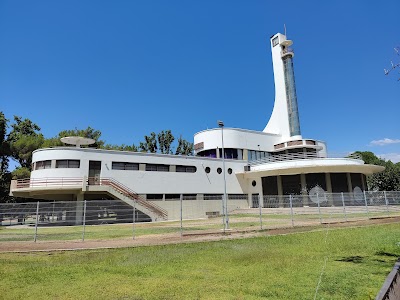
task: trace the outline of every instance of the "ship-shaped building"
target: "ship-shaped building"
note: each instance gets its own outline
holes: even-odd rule
[[[322,195],[326,193],[347,193],[358,195],[367,189],[365,176],[384,170],[381,166],[364,164],[360,157],[329,157],[326,145],[323,141],[303,137],[301,131],[293,64],[294,53],[291,47],[293,42],[287,39],[285,35],[278,33],[270,38],[275,86],[275,99],[273,111],[269,121],[263,131],[257,131],[235,128],[220,127],[199,132],[194,135],[195,156],[183,156],[74,147],[57,147],[36,150],[33,154],[31,178],[24,180],[12,181],[11,194],[18,197],[71,201],[103,199],[113,199],[129,205],[137,205],[137,209],[152,220],[179,219],[179,206],[175,202],[183,201],[192,207],[190,217],[198,218],[213,214],[224,213],[220,201],[225,199],[229,210],[252,207],[260,205],[266,207],[266,203],[262,203],[266,196],[275,197],[277,206],[284,204],[280,199],[287,195],[300,195],[303,206],[315,205],[315,195]],[[79,144],[79,139],[70,138],[75,144]],[[334,205],[335,199],[329,198],[330,204]]]

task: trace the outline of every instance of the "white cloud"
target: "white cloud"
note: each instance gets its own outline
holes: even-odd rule
[[[378,154],[377,156],[381,158],[386,160],[390,160],[394,163],[400,162],[400,153],[387,153],[385,154]]]
[[[383,138],[385,139],[378,140],[374,140],[370,142],[370,145],[374,145],[383,146],[391,144],[395,144],[400,143],[400,139],[395,139]]]

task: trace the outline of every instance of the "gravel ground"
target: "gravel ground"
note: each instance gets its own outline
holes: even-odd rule
[[[300,232],[304,232],[316,230],[325,230],[329,225],[329,228],[366,226],[371,225],[396,223],[400,223],[400,217],[393,217],[389,218],[379,218],[366,220],[332,223],[320,225],[301,226],[286,228],[281,228],[261,230],[252,229],[231,230],[224,232],[221,230],[210,230],[187,232],[181,237],[179,233],[140,236],[134,239],[130,238],[101,240],[73,241],[48,241],[28,242],[24,241],[12,242],[0,242],[0,252],[20,252],[43,251],[52,251],[75,250],[94,249],[117,248],[147,246],[172,244],[201,242],[225,240],[284,234]]]

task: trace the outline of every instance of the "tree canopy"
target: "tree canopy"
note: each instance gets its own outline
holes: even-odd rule
[[[369,190],[384,191],[400,191],[400,163],[394,163],[389,160],[387,161],[378,157],[373,153],[369,151],[357,151],[354,153],[360,154],[363,160],[367,164],[371,164],[383,166],[386,168],[383,172],[374,174],[367,177],[367,182]]]
[[[107,144],[101,137],[101,131],[93,128],[89,126],[85,129],[80,129],[62,130],[56,136],[48,138],[44,137],[39,126],[29,119],[18,116],[14,116],[11,124],[2,111],[0,113],[0,202],[12,201],[13,199],[8,195],[11,179],[19,179],[26,178],[30,176],[32,161],[32,154],[36,149],[53,147],[64,146],[60,139],[67,136],[79,136],[94,139],[96,144],[87,146],[111,150],[128,151],[137,152],[137,151],[154,153],[169,154],[173,154],[174,144],[175,138],[170,130],[164,130],[157,134],[154,132],[144,136],[144,141],[140,142],[138,148],[133,142],[130,146],[125,144],[119,145]],[[176,148],[175,154],[180,155],[193,155],[193,144],[185,140],[180,135]],[[10,158],[18,163],[16,169],[11,172],[8,170]]]

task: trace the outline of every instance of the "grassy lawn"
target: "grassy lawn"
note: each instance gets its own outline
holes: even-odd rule
[[[391,224],[365,227],[361,228],[329,229],[325,243],[326,231],[311,232],[287,235],[202,243],[105,250],[97,250],[69,252],[46,252],[23,254],[0,254],[0,299],[205,299],[313,299],[316,287],[326,256],[328,256],[327,264],[322,279],[317,299],[374,299],[400,253],[400,224]]]

